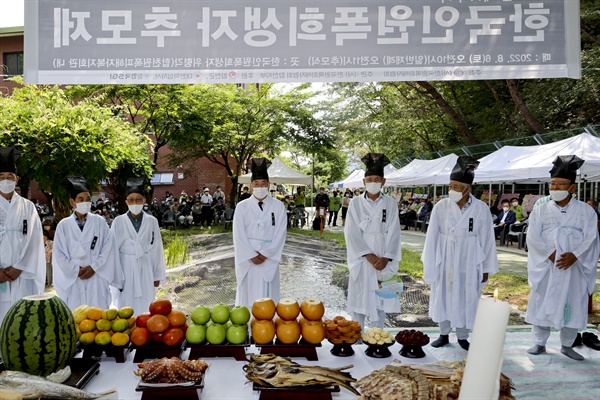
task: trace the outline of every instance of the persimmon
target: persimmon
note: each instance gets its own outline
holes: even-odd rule
[[[179,310],[173,310],[166,316],[169,321],[171,327],[178,327],[182,326],[186,323],[187,319],[187,318],[184,312]]]
[[[162,333],[166,331],[169,327],[169,322],[168,318],[164,315],[160,314],[156,314],[149,318],[147,322],[147,329],[152,333]]]
[[[130,340],[134,345],[139,346],[143,346],[150,342],[151,338],[151,333],[146,329],[148,328],[138,328],[134,331],[133,331],[130,337]]]

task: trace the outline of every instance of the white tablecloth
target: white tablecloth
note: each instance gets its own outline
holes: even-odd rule
[[[205,376],[204,387],[199,398],[203,400],[237,400],[258,399],[259,393],[252,390],[252,384],[248,382],[242,369],[245,362],[237,361],[233,358],[205,358],[210,367]],[[435,357],[425,349],[426,357],[422,359],[410,359],[399,356],[401,345],[396,343],[390,349],[392,356],[384,359],[378,359],[369,357],[364,354],[365,345],[354,345],[355,354],[350,357],[337,357],[330,354],[331,344],[324,342],[322,347],[317,348],[318,361],[308,361],[304,358],[294,358],[295,362],[304,365],[318,365],[326,367],[340,367],[353,364],[353,369],[348,370],[354,378],[359,379],[367,375],[374,370],[382,368],[396,358],[407,364],[427,363],[436,361]],[[117,364],[113,358],[102,357],[99,374],[92,378],[84,390],[95,393],[102,392],[115,388],[118,390],[118,399],[126,400],[133,399],[140,399],[142,393],[134,391],[140,379],[134,375],[137,365],[133,363],[134,353],[130,351],[127,355],[126,363]],[[342,387],[341,392],[333,394],[333,399],[355,399],[356,395]],[[187,359],[189,349],[180,355],[183,360]],[[258,352],[255,346],[248,347],[248,352]]]

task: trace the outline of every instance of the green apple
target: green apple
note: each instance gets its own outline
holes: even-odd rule
[[[230,318],[232,323],[238,325],[243,325],[249,322],[251,314],[247,307],[242,305],[240,305],[233,308],[230,313]]]
[[[236,344],[242,344],[247,340],[248,336],[248,330],[247,325],[240,325],[232,324],[227,330],[226,336],[229,343]]]
[[[221,344],[225,341],[226,335],[226,331],[225,326],[220,324],[214,323],[208,327],[206,331],[206,337],[207,341],[211,344],[217,345]]]
[[[225,324],[229,319],[230,311],[229,306],[223,303],[219,303],[212,308],[210,315],[212,321],[216,323],[223,324]]]
[[[185,333],[185,337],[188,343],[193,344],[200,344],[204,342],[206,338],[206,328],[204,325],[190,324]]]
[[[194,323],[198,325],[202,325],[206,324],[209,320],[211,315],[211,312],[209,308],[205,306],[201,305],[197,306],[193,309],[191,314],[191,318]]]

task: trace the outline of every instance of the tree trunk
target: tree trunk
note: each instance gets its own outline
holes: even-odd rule
[[[63,203],[59,201],[55,196],[52,200],[52,203],[54,211],[55,219],[54,217],[53,223],[55,226],[63,219],[69,216],[71,212],[71,207],[69,203]]]
[[[454,121],[463,137],[471,144],[478,144],[479,142],[473,135],[465,122],[454,109],[430,83],[425,81],[417,81],[416,83],[424,89],[434,100],[449,117]]]
[[[496,90],[495,89],[487,79],[485,82],[488,88],[491,92],[492,93],[500,113],[504,119],[514,132],[516,132],[517,128],[511,120],[509,116],[504,109],[502,102]]]
[[[514,102],[518,110],[522,115],[527,123],[535,133],[539,134],[545,131],[543,127],[532,114],[519,94],[516,84],[514,80],[507,79],[506,81],[509,91]]]

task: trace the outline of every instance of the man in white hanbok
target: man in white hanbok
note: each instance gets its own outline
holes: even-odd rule
[[[269,196],[269,180],[267,169],[270,164],[265,158],[254,158],[252,162],[252,168],[251,188],[254,194],[249,198],[238,203],[233,218],[233,232],[237,288],[235,304],[251,307],[256,299],[269,297],[277,304],[280,296],[280,277],[279,266],[286,237],[287,217],[285,207],[282,202]]]
[[[440,327],[440,337],[430,344],[434,347],[440,347],[448,344],[450,329],[455,328],[459,345],[465,350],[469,349],[469,333],[473,326],[482,288],[486,285],[490,276],[498,272],[498,264],[494,231],[488,205],[471,195],[471,187],[474,177],[474,171],[480,163],[468,156],[460,156],[450,175],[449,198],[440,200],[433,209],[421,259],[424,264],[424,281],[431,287],[429,315]]]
[[[348,208],[344,230],[347,247],[347,256],[350,275],[348,287],[347,308],[353,317],[361,326],[365,326],[365,319],[368,315],[371,326],[384,327],[386,313],[400,313],[399,297],[383,298],[376,294],[381,282],[389,280],[397,274],[399,261],[401,260],[401,241],[398,208],[396,201],[392,198],[383,194],[380,190],[385,183],[384,168],[390,162],[384,154],[369,153],[361,159],[367,166],[364,181],[366,192],[352,199]]]
[[[571,197],[575,190],[576,171],[585,162],[574,155],[559,156],[554,160],[549,187],[551,200],[535,207],[530,215],[527,235],[528,255],[528,278],[531,289],[525,321],[532,324],[532,334],[535,345],[528,350],[529,354],[537,355],[546,352],[545,345],[550,334],[550,328],[560,329],[561,353],[575,360],[583,360],[584,357],[572,349],[578,329],[586,329],[588,315],[587,311],[589,295],[593,293],[596,279],[596,271],[600,250],[596,216],[593,209],[586,204]]]
[[[123,278],[119,261],[115,239],[104,218],[99,215],[90,213],[91,205],[91,196],[89,187],[85,179],[81,177],[69,177],[63,182],[70,195],[70,203],[74,211],[72,215],[60,221],[57,226],[54,239],[52,263],[53,267],[53,281],[57,293],[72,310],[84,304],[105,309],[111,305],[110,285],[118,290],[122,289]]]
[[[41,222],[34,204],[15,192],[15,188],[18,181],[16,162],[20,155],[16,149],[9,147],[0,149],[0,324],[12,305],[24,296],[44,293],[45,273],[45,257]]]
[[[166,276],[163,243],[157,219],[151,215],[143,212],[143,206],[145,202],[145,183],[143,178],[132,178],[127,180],[126,201],[129,211],[125,214],[118,216],[113,222],[111,228],[114,234],[119,253],[120,263],[124,279],[122,292],[115,292],[115,302],[118,307],[131,306],[137,314],[147,311],[151,302],[155,300],[156,289]]]

